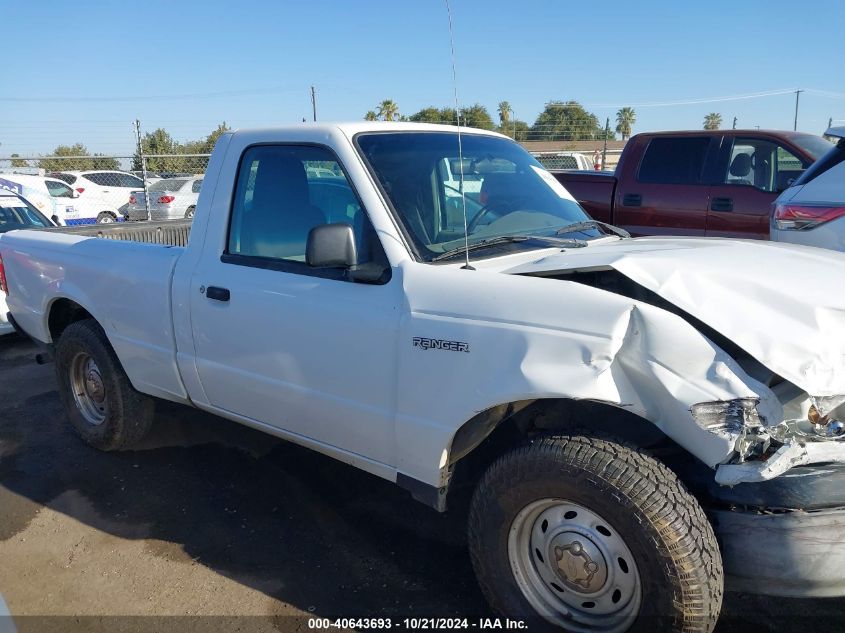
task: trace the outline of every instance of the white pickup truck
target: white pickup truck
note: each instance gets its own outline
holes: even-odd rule
[[[788,596],[845,596],[845,267],[845,255],[805,247],[716,239],[625,238],[624,232],[592,221],[548,172],[515,142],[488,132],[447,127],[413,124],[354,123],[229,132],[214,147],[193,221],[11,232],[0,238],[1,272],[13,324],[51,349],[69,420],[83,440],[104,451],[132,447],[150,427],[157,398],[184,403],[320,451],[397,484],[441,512],[473,490],[468,515],[468,546],[481,588],[495,611],[540,625],[578,631],[713,630],[724,587]],[[447,165],[459,160],[480,186],[477,194],[456,197]],[[309,178],[315,167],[329,167],[337,178]]]

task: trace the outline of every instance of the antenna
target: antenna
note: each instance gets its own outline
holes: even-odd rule
[[[459,171],[459,189],[461,196],[463,212],[465,247],[465,264],[461,269],[472,270],[476,270],[470,265],[468,236],[468,225],[466,204],[466,200],[464,190],[464,164],[462,150],[462,143],[460,113],[457,84],[454,42],[451,8],[449,0],[445,0],[449,24],[450,45],[455,106],[457,125],[458,153]]]

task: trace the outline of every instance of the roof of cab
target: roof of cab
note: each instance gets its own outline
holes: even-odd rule
[[[457,133],[457,126],[451,125],[409,122],[363,121],[353,121],[355,122],[302,123],[293,125],[268,128],[260,128],[274,131],[291,130],[300,131],[307,129],[318,133],[339,130],[350,137],[363,132],[439,132]],[[461,134],[478,134],[508,138],[508,137],[495,132],[465,126],[461,126]],[[255,133],[261,129],[236,129],[233,133]]]

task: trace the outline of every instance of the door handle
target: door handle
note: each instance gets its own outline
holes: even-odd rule
[[[711,201],[710,210],[720,212],[729,212],[733,211],[733,207],[734,203],[732,198],[722,197],[714,197]]]
[[[213,286],[209,286],[206,290],[206,297],[209,299],[218,301],[223,302],[228,302],[230,299],[230,293],[229,289],[218,287]]]
[[[637,207],[641,206],[642,202],[642,196],[639,194],[624,194],[622,202],[623,206],[633,207]]]

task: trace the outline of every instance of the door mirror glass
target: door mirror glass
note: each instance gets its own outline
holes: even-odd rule
[[[354,233],[351,225],[346,223],[336,223],[318,226],[311,229],[308,235],[306,250],[306,261],[309,266],[317,268],[350,268],[357,263],[357,256]]]

